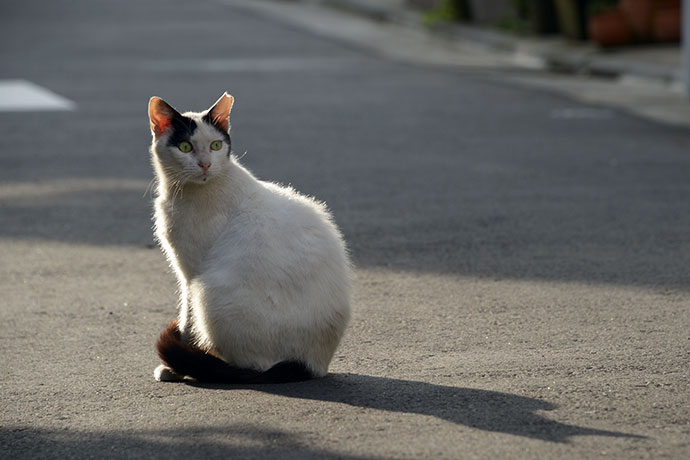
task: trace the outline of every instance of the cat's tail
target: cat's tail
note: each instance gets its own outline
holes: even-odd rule
[[[266,371],[260,371],[235,367],[195,346],[183,343],[179,329],[177,320],[173,320],[160,335],[156,345],[159,357],[163,363],[169,367],[178,375],[191,377],[200,382],[246,384],[287,383],[308,380],[316,377],[303,363],[296,361],[286,361],[278,363]]]

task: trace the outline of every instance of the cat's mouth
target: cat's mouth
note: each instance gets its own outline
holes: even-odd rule
[[[212,180],[212,175],[208,172],[197,172],[188,176],[187,181],[194,183],[201,184],[203,184],[209,182],[211,178]]]

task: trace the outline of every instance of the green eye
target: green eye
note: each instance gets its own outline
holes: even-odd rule
[[[223,143],[222,140],[214,140],[210,145],[211,150],[212,150],[216,151],[221,149]]]
[[[191,151],[192,149],[192,144],[186,141],[183,141],[178,145],[178,149],[184,153],[187,153]]]

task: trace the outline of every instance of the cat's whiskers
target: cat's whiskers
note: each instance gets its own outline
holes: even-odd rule
[[[149,196],[149,198],[152,198],[152,196],[154,188],[157,188],[158,184],[158,181],[156,177],[153,177],[149,182],[144,192],[143,197]]]
[[[171,201],[174,210],[174,204],[178,196],[182,199],[182,195],[184,186],[181,174],[177,179],[173,181],[172,185],[173,189],[173,195]]]
[[[183,192],[184,184],[187,178],[183,171],[175,170],[170,167],[164,166],[163,169],[165,173],[167,180],[167,184],[168,192],[171,196],[171,204],[175,205],[174,204],[178,196],[181,197]]]

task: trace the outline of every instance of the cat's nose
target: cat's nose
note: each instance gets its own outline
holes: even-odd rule
[[[210,168],[211,164],[210,162],[199,161],[198,164],[202,169],[204,172],[208,170]]]

